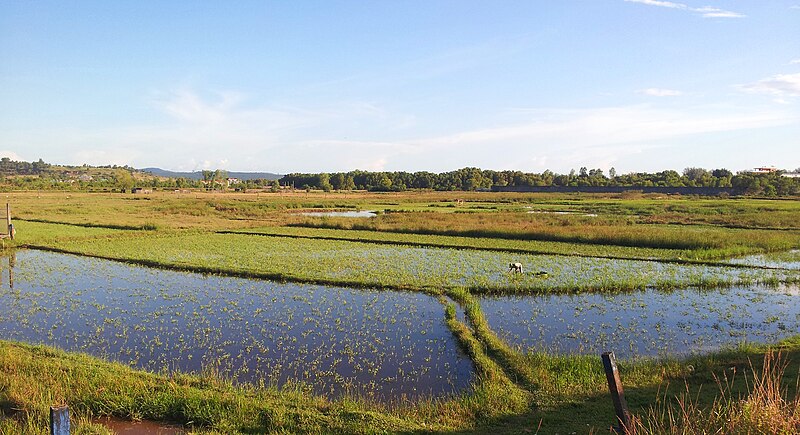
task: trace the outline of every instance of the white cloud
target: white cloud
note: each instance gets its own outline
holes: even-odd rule
[[[789,62],[789,64],[793,65],[798,64],[800,64],[800,58],[796,59],[794,59]]]
[[[737,12],[729,11],[710,6],[698,7],[692,7],[686,4],[668,1],[654,0],[623,0],[626,2],[637,3],[647,5],[682,10],[697,13],[706,18],[742,18],[747,16]]]
[[[742,18],[746,16],[742,14],[730,11],[726,11],[714,8],[702,8],[694,10],[697,12],[701,12],[702,17],[709,18]]]
[[[438,130],[440,134],[422,134],[418,125],[410,124],[398,128],[408,116],[368,103],[348,103],[313,109],[257,106],[242,96],[231,97],[220,94],[203,97],[197,92],[184,90],[162,96],[153,106],[165,116],[156,124],[94,130],[71,129],[24,136],[31,149],[43,148],[57,142],[69,160],[58,163],[125,164],[140,167],[155,166],[179,170],[220,169],[279,172],[312,172],[360,169],[373,170],[444,171],[466,166],[506,169],[567,171],[571,168],[585,166],[607,169],[663,146],[678,146],[717,133],[798,124],[797,112],[776,105],[765,109],[747,108],[691,107],[668,110],[649,105],[566,110],[556,109],[518,109],[494,114],[491,128],[464,126]],[[669,163],[659,160],[639,163],[657,168]]]
[[[737,87],[742,90],[751,93],[759,93],[772,95],[784,101],[788,97],[796,97],[800,96],[800,72],[793,74],[779,74],[750,84],[738,85]]]
[[[638,92],[645,95],[657,97],[663,97],[680,96],[684,94],[682,91],[668,89],[656,88],[649,88],[638,91]]]
[[[588,166],[608,169],[622,159],[629,159],[663,145],[663,142],[685,143],[687,136],[772,127],[798,122],[798,116],[779,111],[759,111],[748,108],[714,113],[715,108],[701,107],[683,111],[658,109],[645,105],[635,106],[580,110],[557,110],[541,109],[528,111],[529,120],[492,128],[468,130],[446,135],[387,142],[341,141],[333,143],[323,141],[306,143],[302,151],[290,148],[284,153],[287,158],[294,156],[326,155],[326,162],[306,161],[298,164],[313,165],[314,170],[337,170],[369,167],[366,162],[382,162],[378,167],[388,170],[425,170],[442,171],[467,166],[501,169],[544,170],[568,171],[570,167]]]
[[[0,157],[6,157],[16,161],[21,161],[25,160],[20,157],[16,152],[8,150],[0,150]]]
[[[625,0],[626,2],[639,3],[647,5],[663,7],[678,9],[684,9],[684,10],[688,9],[688,5],[666,1],[652,0]]]
[[[186,88],[150,96],[152,107],[164,117],[156,123],[115,128],[85,130],[69,129],[44,134],[36,138],[28,137],[26,141],[42,147],[49,143],[59,143],[64,154],[60,161],[71,164],[126,164],[139,167],[160,165],[166,169],[182,170],[221,169],[281,172],[300,169],[326,171],[334,167],[356,165],[363,168],[380,169],[395,152],[387,151],[387,147],[398,149],[397,145],[373,141],[366,146],[353,148],[343,144],[411,129],[415,122],[409,115],[387,113],[384,109],[370,102],[347,102],[312,108],[253,104],[245,95],[234,92],[203,93]]]
[[[678,111],[655,109],[650,106],[636,106],[567,111],[545,110],[535,110],[531,112],[533,117],[529,122],[496,128],[469,131],[452,135],[419,141],[419,145],[457,145],[475,143],[503,143],[519,141],[523,143],[537,144],[555,143],[569,148],[648,141],[683,135],[761,127],[787,123],[791,120],[779,112],[751,112],[711,115],[704,115],[700,109]]]

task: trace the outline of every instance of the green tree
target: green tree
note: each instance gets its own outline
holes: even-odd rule
[[[352,175],[348,175],[345,177],[345,181],[343,185],[342,190],[349,190],[347,191],[355,190],[356,186],[354,181],[354,177]]]
[[[330,182],[330,175],[327,173],[320,173],[317,177],[318,179],[316,183],[319,188],[326,192],[329,192],[334,188]]]
[[[132,175],[128,170],[122,169],[117,169],[115,175],[115,183],[117,186],[125,191],[127,191],[133,188],[135,184],[135,181]]]
[[[345,182],[345,174],[341,173],[334,173],[330,178],[330,182],[334,190],[341,190],[344,188]]]

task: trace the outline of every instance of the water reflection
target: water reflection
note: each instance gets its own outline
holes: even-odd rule
[[[14,268],[16,265],[16,251],[3,252],[5,253],[1,254],[7,258],[7,267],[4,269],[7,269],[8,283],[8,287],[13,290],[14,286]],[[0,273],[0,287],[5,286],[4,282],[4,275],[6,274],[6,270],[2,272],[4,273]]]

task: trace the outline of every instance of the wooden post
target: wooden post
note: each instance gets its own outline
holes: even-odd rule
[[[601,355],[616,415],[620,423],[620,427],[616,429],[621,433],[628,434],[632,432],[631,418],[624,395],[623,387],[616,364],[615,356],[613,352],[606,352]]]
[[[13,240],[14,238],[14,230],[11,219],[11,214],[10,205],[11,204],[7,203],[7,226],[9,238]]]
[[[69,411],[68,406],[62,406],[58,407],[50,407],[50,435],[69,435],[70,429]]]

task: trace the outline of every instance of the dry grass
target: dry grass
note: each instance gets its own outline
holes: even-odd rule
[[[745,395],[738,395],[733,390],[734,379],[726,377],[715,377],[720,392],[710,406],[703,406],[698,397],[691,394],[688,387],[686,392],[676,397],[673,403],[667,400],[661,401],[646,414],[635,419],[635,434],[794,434],[800,433],[800,373],[794,383],[794,394],[790,394],[786,379],[786,370],[788,363],[780,353],[766,352],[760,370],[751,363],[751,376],[744,375],[749,392]]]

